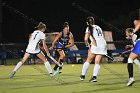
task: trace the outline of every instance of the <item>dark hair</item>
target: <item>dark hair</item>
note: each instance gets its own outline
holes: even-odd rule
[[[93,26],[95,23],[94,18],[90,16],[88,17],[87,18],[87,22],[86,20],[88,28],[91,34],[93,31]]]
[[[126,31],[130,33],[134,32],[133,31],[133,28],[128,28],[124,31]]]
[[[64,22],[63,27],[63,28],[68,27],[69,27],[69,23],[68,22]]]
[[[90,16],[88,17],[87,18],[87,25],[91,25],[95,24],[94,18]]]
[[[34,28],[38,28],[40,30],[44,28],[45,29],[46,29],[46,25],[42,22],[39,22],[38,26]]]

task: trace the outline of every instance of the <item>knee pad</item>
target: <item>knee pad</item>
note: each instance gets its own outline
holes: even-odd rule
[[[133,60],[130,58],[128,58],[128,63],[133,63]]]

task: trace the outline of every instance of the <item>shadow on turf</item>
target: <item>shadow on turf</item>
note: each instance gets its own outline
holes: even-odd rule
[[[73,85],[73,84],[79,84],[80,82],[65,82],[60,84],[60,83],[57,83],[57,84],[56,83],[48,83],[49,84],[35,85],[35,86],[33,84],[32,85],[31,84],[29,86],[26,86],[26,87],[16,87],[16,88],[11,88],[11,89],[25,89],[25,88],[34,88],[34,87],[37,88],[37,87],[46,87],[46,86],[61,86],[61,85],[64,86],[64,85]],[[28,85],[27,83],[24,84]],[[24,83],[22,83],[23,85]],[[32,86],[33,85],[33,86]]]
[[[96,86],[100,86],[111,85],[124,84],[124,87],[119,86],[115,87],[111,87],[103,88],[93,90],[78,92],[71,92],[74,93],[78,93],[93,92],[106,91],[106,90],[109,91],[114,90],[118,90],[127,88],[129,88],[125,86],[127,82],[127,81],[118,82],[114,82],[113,80],[113,82],[109,81],[108,83],[104,83],[96,82],[98,83],[93,82],[89,82],[83,81],[85,82],[78,80],[79,81],[67,82],[63,81],[60,77],[54,77],[56,78],[53,77],[47,80],[49,80],[53,80],[57,82],[55,83],[47,83],[47,82],[46,80],[46,83],[44,83],[40,85],[34,85],[34,83],[28,82],[23,82],[22,84],[28,85],[25,87],[21,86],[23,87],[15,87],[10,89],[18,89],[33,88],[39,87],[54,86],[59,86],[70,85],[74,85],[84,83],[90,83],[92,84],[88,86],[93,86],[93,84]],[[136,80],[136,83],[140,82],[140,80]],[[39,79],[42,80],[44,81],[44,79]],[[5,79],[7,79],[6,77]]]
[[[103,92],[107,91],[105,92],[115,90],[125,89],[127,87],[110,87],[108,88],[103,88],[92,90],[86,91],[74,92],[71,93],[85,93],[90,92],[88,93],[98,92],[105,91]]]

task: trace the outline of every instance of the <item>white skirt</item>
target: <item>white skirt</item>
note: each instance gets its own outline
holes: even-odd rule
[[[39,49],[34,50],[30,49],[27,48],[26,51],[27,53],[32,54],[36,54],[40,53],[41,50]]]
[[[99,47],[92,45],[90,51],[92,52],[90,53],[97,54],[106,55],[107,54],[107,50],[106,46]]]

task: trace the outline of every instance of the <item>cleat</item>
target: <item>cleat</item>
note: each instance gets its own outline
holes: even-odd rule
[[[134,78],[129,78],[127,85],[128,86],[132,86],[135,82]]]
[[[53,73],[50,73],[50,77],[53,77]]]
[[[58,74],[59,72],[56,70],[54,70],[53,75],[54,76]]]
[[[85,79],[85,75],[81,75],[80,78],[81,82],[82,81]]]
[[[10,76],[8,77],[13,78],[16,72],[17,71],[13,71],[10,75]]]
[[[62,72],[62,68],[60,71],[59,69],[59,74],[63,73]]]
[[[92,78],[88,81],[91,82],[97,82],[96,76],[95,76],[91,77]]]

